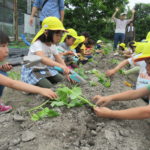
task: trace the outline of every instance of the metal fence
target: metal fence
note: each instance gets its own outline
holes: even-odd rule
[[[9,6],[9,8],[5,6],[0,2],[0,30],[1,30],[8,34],[10,38],[11,37],[13,39],[15,34],[17,33],[14,33],[15,29],[14,31],[13,15],[14,15],[13,12],[14,14],[13,8],[10,8]],[[24,34],[24,12],[22,10],[18,10],[18,36],[20,39],[20,36],[23,32]],[[36,33],[39,29],[39,20],[40,19],[36,18]],[[34,35],[26,34],[27,37],[31,39]]]

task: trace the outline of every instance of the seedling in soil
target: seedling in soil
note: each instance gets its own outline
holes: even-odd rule
[[[54,101],[51,104],[52,107],[67,106],[67,108],[75,107],[77,106],[81,106],[85,104],[87,104],[92,107],[96,106],[93,104],[87,99],[82,96],[80,95],[82,95],[81,88],[79,87],[74,87],[71,89],[67,87],[62,87],[64,88],[58,88],[57,91],[58,98]]]
[[[67,106],[67,108],[75,107],[77,106],[81,106],[85,104],[87,104],[92,107],[94,107],[96,106],[87,99],[82,96],[81,88],[79,87],[74,87],[71,89],[67,87],[62,87],[64,88],[58,88],[57,91],[58,98],[50,103],[51,107],[54,107]],[[36,121],[42,119],[46,117],[54,117],[59,116],[59,113],[53,110],[48,108],[49,107],[43,108],[43,107],[50,102],[48,99],[47,101],[40,105],[30,109],[31,110],[27,110],[29,113],[31,117],[31,120]],[[37,113],[37,110],[41,110],[39,111]]]
[[[90,86],[97,86],[99,84],[97,82],[93,81],[89,81]]]
[[[31,120],[36,121],[37,121],[44,118],[49,117],[54,117],[59,116],[59,113],[53,110],[48,108],[48,107],[43,108],[46,104],[50,102],[48,99],[47,101],[46,101],[40,105],[30,109],[31,110],[27,110],[27,111],[30,115],[31,116]],[[39,111],[37,113],[37,110],[41,110]]]
[[[111,65],[112,64],[116,64],[116,65],[120,63],[120,61],[116,59],[115,60],[114,58],[110,60]]]
[[[106,55],[110,53],[111,51],[111,49],[107,47],[104,47],[103,50],[103,54]]]
[[[89,78],[85,75],[85,70],[82,68],[77,68],[73,70],[79,74],[79,75],[85,79]]]
[[[104,73],[100,73],[97,69],[93,69],[93,70],[87,72],[90,73],[95,74],[95,75],[98,79],[98,80],[102,85],[106,87],[110,87],[111,86],[111,82],[109,78],[108,79]]]
[[[95,64],[99,63],[92,58],[91,57],[88,61],[89,62],[91,62]]]

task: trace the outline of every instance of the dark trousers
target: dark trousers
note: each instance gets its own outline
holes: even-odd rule
[[[123,33],[115,33],[114,38],[114,49],[116,49],[118,44],[119,43],[123,43],[125,39],[125,34]]]

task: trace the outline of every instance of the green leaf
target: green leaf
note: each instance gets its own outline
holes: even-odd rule
[[[66,106],[69,108],[73,107],[82,106],[84,103],[78,99],[74,99]]]
[[[59,107],[64,105],[66,104],[62,101],[53,101],[51,104],[52,107]]]
[[[82,94],[81,90],[82,89],[78,87],[74,87],[72,90],[72,92],[69,97],[72,99],[75,99]]]
[[[41,119],[40,118],[37,114],[33,114],[31,117],[32,122],[33,121],[37,121]]]
[[[51,109],[50,108],[48,113],[47,111],[47,116],[50,117],[55,117],[61,115],[59,113]]]

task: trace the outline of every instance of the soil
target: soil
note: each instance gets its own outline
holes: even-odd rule
[[[85,106],[68,109],[64,107],[56,108],[62,114],[58,117],[54,118],[48,118],[35,122],[31,121],[30,117],[26,110],[39,105],[45,101],[41,96],[37,95],[26,95],[21,92],[16,91],[11,89],[5,88],[5,90],[3,98],[7,104],[13,105],[13,111],[9,113],[0,115],[0,150],[150,150],[150,120],[127,120],[109,119],[99,118],[95,115],[90,107],[86,105]],[[127,81],[133,83],[135,83],[138,74],[127,76],[125,76],[118,73],[113,77],[111,79],[111,88],[106,88],[100,84],[96,86],[91,87],[88,83],[81,86],[83,90],[83,95],[90,99],[95,95],[99,94],[104,95],[108,95],[131,89],[131,88],[124,85],[122,81]],[[83,66],[85,70],[90,70],[95,68],[103,72],[110,68],[115,67],[109,60],[113,58],[120,59],[120,58],[111,54],[108,56],[104,56],[100,55],[93,58],[99,63],[95,64],[90,62]],[[139,98],[138,100],[118,102],[113,102],[107,107],[114,109],[125,109],[138,106],[144,106],[147,104]],[[93,75],[88,75],[88,80],[96,80]]]

